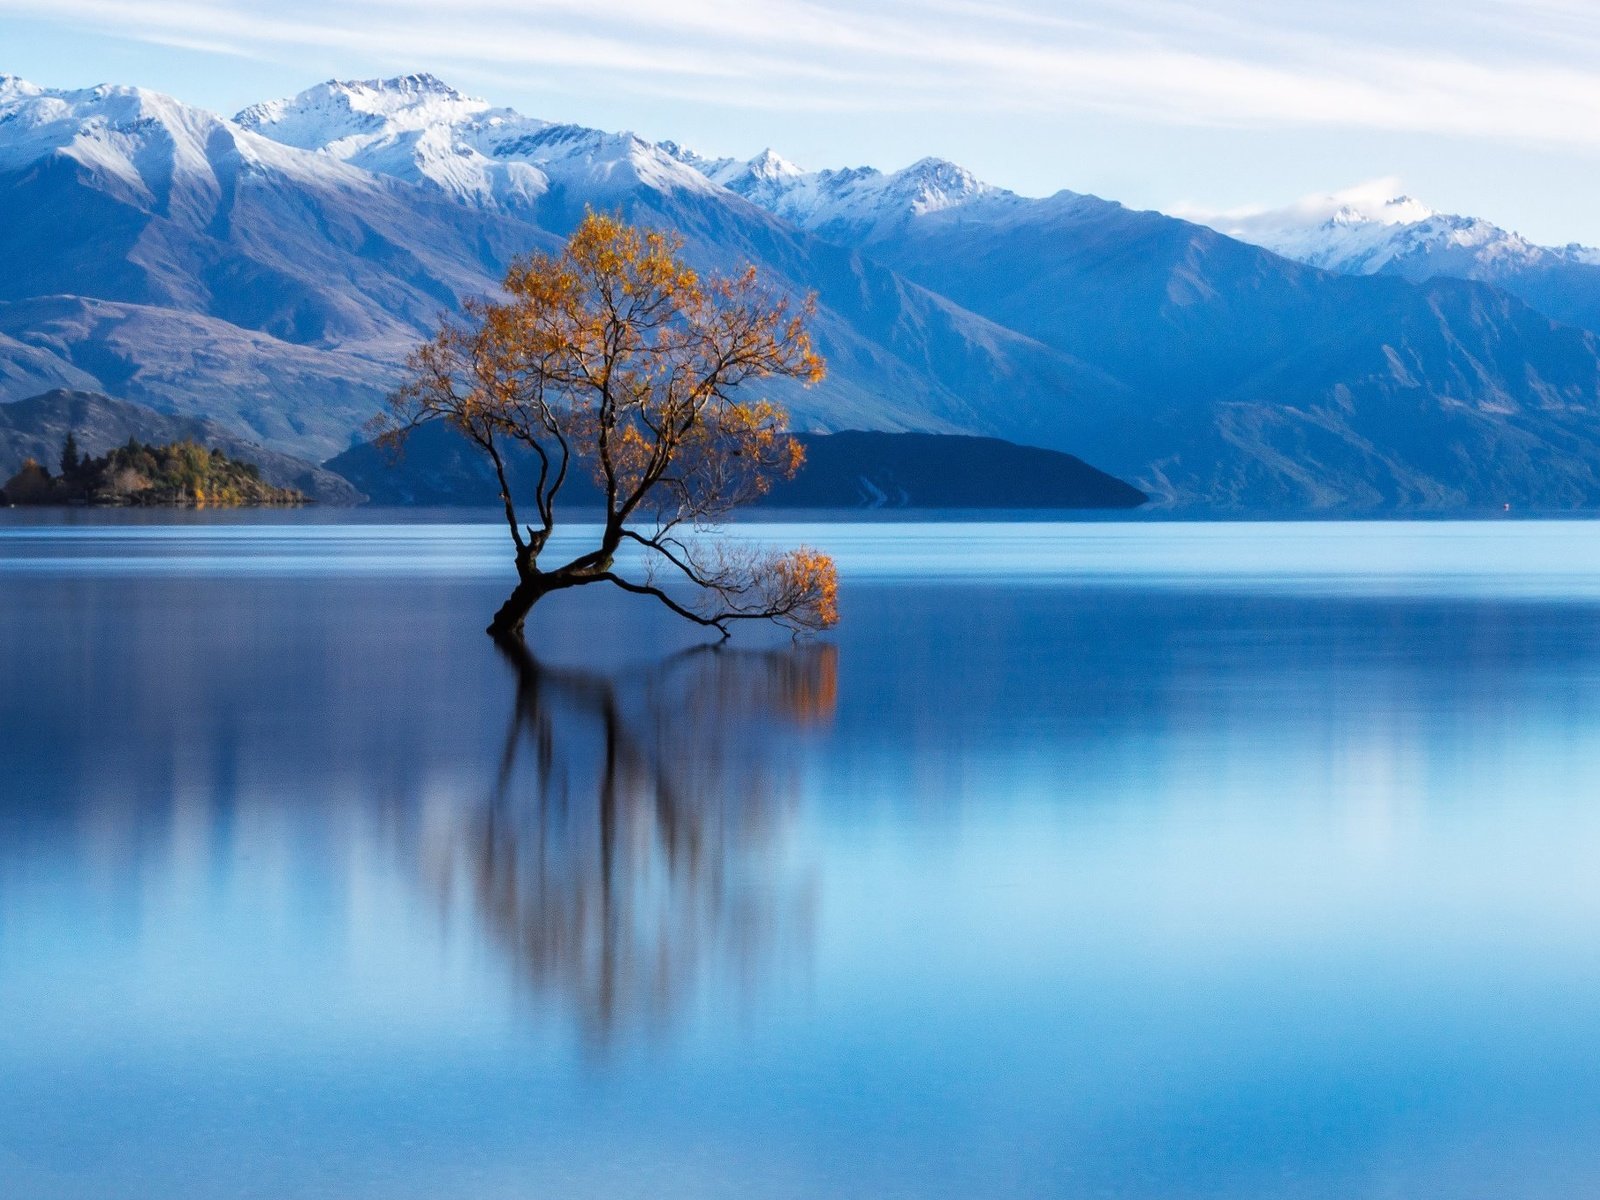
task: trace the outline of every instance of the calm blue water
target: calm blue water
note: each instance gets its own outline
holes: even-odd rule
[[[346,524],[323,516],[26,524],[13,512],[0,523],[0,1196],[26,1199],[696,1197],[1562,1198],[1600,1195],[1600,525],[1586,523],[787,525],[737,530],[835,551],[846,579],[839,631],[807,647],[743,632],[730,653],[691,652],[695,633],[634,598],[577,592],[538,611],[532,660],[508,661],[479,631],[507,583],[500,531],[490,523]]]

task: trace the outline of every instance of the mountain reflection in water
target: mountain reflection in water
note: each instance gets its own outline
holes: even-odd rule
[[[1594,522],[1240,525],[822,524],[774,531],[839,555],[846,619],[823,646],[673,655],[699,635],[624,596],[556,603],[533,630],[535,660],[506,660],[480,631],[503,589],[503,530],[489,525],[359,522],[311,513],[180,522],[81,514],[0,526],[0,1198],[162,1200],[223,1196],[358,1200],[789,1200],[814,1197],[1389,1200],[1396,1196],[1570,1200],[1600,1194],[1600,537]]]

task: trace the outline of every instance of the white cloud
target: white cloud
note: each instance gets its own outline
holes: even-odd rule
[[[1400,178],[1388,175],[1336,191],[1306,195],[1282,207],[1253,205],[1217,210],[1188,203],[1173,204],[1167,211],[1179,217],[1255,243],[1288,250],[1294,256],[1305,257],[1294,253],[1312,230],[1337,217],[1348,224],[1353,219],[1376,226],[1411,224],[1435,216],[1434,210],[1407,194]]]
[[[1171,124],[1276,128],[1337,127],[1437,134],[1600,149],[1600,11],[1588,0],[1422,0],[1406,5],[1356,0],[1340,5],[1289,5],[1267,0],[917,0],[386,0],[274,0],[0,0],[0,11],[98,32],[245,53],[284,63],[312,50],[411,69],[454,64],[488,77],[528,72],[571,86],[694,98],[728,105],[827,110],[1094,111]]]

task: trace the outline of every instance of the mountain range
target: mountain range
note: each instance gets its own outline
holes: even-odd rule
[[[489,293],[514,254],[555,247],[590,206],[679,231],[696,266],[726,270],[752,261],[780,289],[817,296],[816,333],[830,376],[815,389],[776,388],[801,431],[914,430],[994,436],[1073,453],[1167,503],[1233,508],[1570,507],[1600,504],[1600,319],[1600,287],[1586,297],[1588,262],[1541,292],[1533,275],[1358,268],[1343,260],[1312,263],[1204,225],[1071,192],[1031,199],[984,183],[952,163],[927,158],[903,170],[802,171],[770,151],[749,160],[706,158],[675,144],[541,121],[465,96],[430,75],[328,84],[224,118],[135,87],[54,90],[0,77],[0,400],[57,388],[102,391],[167,412],[211,419],[281,452],[322,460],[347,448],[398,376],[404,353],[467,296]]]
[[[1348,274],[1390,275],[1420,283],[1438,276],[1482,281],[1508,291],[1557,321],[1600,332],[1600,249],[1576,244],[1543,246],[1482,218],[1440,212],[1407,195],[1396,193],[1393,180],[1380,180],[1335,193],[1307,197],[1285,208],[1196,216],[1219,231],[1309,265]]]

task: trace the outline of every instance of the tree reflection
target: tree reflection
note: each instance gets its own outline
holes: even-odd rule
[[[801,645],[766,653],[702,647],[624,676],[607,676],[541,663],[518,641],[504,641],[500,650],[517,674],[516,696],[494,785],[484,803],[458,815],[447,845],[434,844],[431,867],[440,896],[466,894],[478,921],[537,991],[571,1002],[590,1039],[603,1044],[620,1030],[661,1028],[699,982],[749,990],[775,958],[809,943],[811,888],[805,873],[785,858],[784,825],[793,815],[801,789],[800,730],[830,721],[836,703],[836,649]]]

